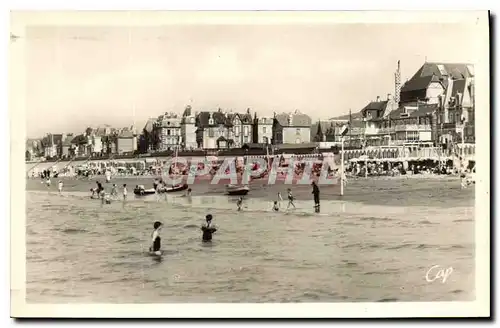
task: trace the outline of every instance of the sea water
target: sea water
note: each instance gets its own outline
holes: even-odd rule
[[[252,190],[241,212],[236,211],[235,199],[219,194],[194,194],[191,198],[173,195],[136,198],[129,190],[129,199],[124,205],[120,200],[107,205],[89,198],[89,192],[67,191],[60,195],[54,190],[30,190],[26,192],[27,220],[26,224],[27,252],[27,301],[31,303],[72,303],[95,302],[130,303],[205,302],[285,302],[450,301],[474,299],[474,188],[461,189],[459,181],[421,181],[416,179],[404,181],[395,180],[383,181],[370,180],[350,181],[344,197],[329,197],[323,192],[320,215],[313,212],[313,201],[307,197],[298,197],[295,209],[286,210],[287,200],[281,202],[281,212],[271,212],[272,200],[267,196],[259,197],[259,190]],[[161,235],[164,254],[161,258],[148,256],[147,251],[151,243],[152,224],[157,220],[165,223]],[[200,227],[207,213],[211,214],[218,229],[211,244],[202,243]],[[450,272],[445,279],[436,273]]]

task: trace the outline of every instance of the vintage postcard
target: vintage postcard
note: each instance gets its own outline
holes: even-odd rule
[[[11,168],[12,214],[11,223],[11,314],[15,317],[140,317],[148,318],[239,317],[269,318],[460,317],[490,316],[489,90],[489,12],[15,12],[11,14],[10,62]]]

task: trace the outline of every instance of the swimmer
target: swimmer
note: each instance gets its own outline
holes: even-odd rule
[[[289,187],[288,192],[288,201],[289,201],[287,206],[287,210],[292,204],[293,208],[296,208],[293,202],[294,201],[294,197],[293,197],[291,189]]]
[[[156,252],[160,251],[161,246],[161,242],[160,233],[163,226],[161,222],[157,221],[153,224],[154,229],[151,236],[152,236],[152,244],[150,248],[149,249],[150,252]]]
[[[272,210],[277,212],[278,210],[279,212],[279,206],[278,201],[274,201],[273,205]]]
[[[242,209],[243,201],[243,197],[239,197],[237,201],[237,211],[241,211]]]
[[[203,232],[202,237],[202,241],[204,242],[208,242],[212,241],[212,235],[218,230],[213,226],[211,226],[212,216],[213,215],[210,214],[206,215],[206,224],[203,224],[201,228],[202,232]]]
[[[63,186],[63,182],[61,181],[59,181],[58,185],[58,189],[60,195],[62,192]]]

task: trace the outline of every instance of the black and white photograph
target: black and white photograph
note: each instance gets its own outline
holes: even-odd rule
[[[16,317],[309,317],[367,317],[490,316],[490,102],[489,15],[488,11],[438,12],[57,12],[48,12],[12,12],[9,47],[11,139],[11,316]]]

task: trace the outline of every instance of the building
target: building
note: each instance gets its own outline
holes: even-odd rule
[[[241,148],[245,144],[252,143],[253,139],[253,119],[249,107],[245,113],[228,113],[227,116],[232,124],[232,131],[234,135],[233,142],[231,147],[237,148]]]
[[[129,128],[124,128],[118,133],[117,138],[117,149],[116,153],[119,155],[129,154],[133,154],[137,149],[137,135],[133,126]]]
[[[182,116],[180,125],[181,135],[181,147],[184,149],[191,149],[189,150],[196,149],[198,146],[196,136],[197,136],[196,131],[197,130],[196,123],[196,119],[197,113],[192,113],[192,108],[189,104],[185,109]]]
[[[403,86],[401,90],[401,100],[400,105],[413,104],[417,102],[428,104],[436,104],[438,107],[437,123],[438,127],[435,134],[436,142],[444,144],[451,142],[457,142],[461,141],[462,129],[464,129],[465,135],[465,140],[472,143],[475,141],[474,120],[474,69],[473,65],[462,63],[438,63],[426,62]]]
[[[254,115],[252,133],[253,131],[253,135],[252,139],[254,144],[271,144],[273,133],[273,121],[274,121],[273,117],[257,117],[256,112]]]
[[[155,142],[156,138],[154,134],[154,123],[155,123],[157,119],[155,118],[149,118],[146,123],[141,133],[138,138],[138,147],[139,153],[147,153],[156,150],[156,146],[157,142]]]
[[[218,111],[214,112],[205,111],[201,112],[197,115],[195,120],[196,130],[196,138],[197,148],[210,149],[217,149],[230,148],[233,146],[234,142],[233,124],[231,118],[219,109]]]
[[[155,149],[159,151],[172,150],[180,146],[181,142],[181,118],[178,114],[172,113],[167,112],[159,116],[153,125],[154,134],[157,136],[155,138],[156,142]]]
[[[272,136],[272,144],[292,144],[309,143],[311,140],[311,119],[308,115],[301,113],[297,110],[295,112],[276,114],[273,121]]]
[[[44,157],[49,158],[56,158],[61,156],[62,150],[62,141],[64,137],[64,134],[51,134],[49,133],[43,138],[41,142],[43,147],[43,153]]]
[[[75,151],[76,147],[72,144],[72,141],[74,137],[73,133],[67,133],[62,141],[61,150],[61,157],[64,158],[70,158],[74,157],[76,153]]]

